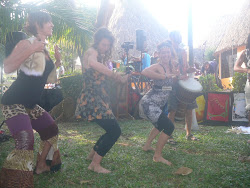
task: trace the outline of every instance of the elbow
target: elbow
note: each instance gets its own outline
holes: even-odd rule
[[[16,70],[13,70],[10,66],[4,65],[4,73],[9,74],[15,71]]]
[[[145,68],[141,73],[141,75],[146,76],[147,76],[147,71],[145,71]]]
[[[10,71],[8,68],[4,67],[4,73],[8,74],[12,72],[14,71]]]
[[[8,63],[5,59],[3,62],[3,65],[4,73],[8,74],[11,73],[10,66],[9,68]]]
[[[236,72],[240,71],[239,70],[239,68],[235,66],[234,65],[234,69],[232,69]]]
[[[236,63],[235,64],[233,68],[234,71],[238,71],[238,67]]]

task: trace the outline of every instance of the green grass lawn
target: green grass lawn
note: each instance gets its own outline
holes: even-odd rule
[[[60,136],[59,137],[59,147],[61,152],[63,164],[61,172],[43,174],[34,176],[35,183],[35,187],[40,188],[51,187],[62,187],[66,188],[77,187],[177,187],[200,187],[204,188],[211,187],[232,187],[236,188],[241,187],[250,187],[250,163],[242,163],[237,159],[241,156],[245,156],[250,155],[250,147],[247,141],[250,137],[249,135],[230,133],[225,132],[231,127],[219,126],[204,126],[200,125],[200,131],[194,132],[196,137],[200,138],[200,141],[187,141],[185,137],[184,124],[177,123],[174,135],[177,145],[166,145],[163,151],[163,156],[174,164],[170,167],[163,164],[152,162],[153,152],[144,152],[141,148],[153,126],[150,122],[142,120],[122,120],[120,124],[122,131],[122,135],[114,146],[105,157],[101,165],[113,172],[110,174],[98,174],[88,170],[87,168],[90,162],[86,158],[88,154],[95,142],[104,132],[99,126],[93,123],[82,122],[64,123],[59,123]],[[8,154],[14,147],[13,138],[11,140],[0,144],[0,168]],[[194,171],[187,176],[175,175],[174,172],[179,168],[184,166],[190,168]],[[39,143],[39,136],[35,132],[35,155],[37,151]],[[155,140],[153,146],[157,143]]]

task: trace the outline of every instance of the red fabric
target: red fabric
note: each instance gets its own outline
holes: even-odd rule
[[[207,112],[206,119],[208,120],[219,121],[228,122],[229,120],[229,101],[230,97],[228,94],[224,94],[208,93],[208,99]]]
[[[138,95],[136,92],[133,92],[132,95],[129,91],[128,93],[128,98],[129,112],[131,113],[134,109],[135,107],[136,109],[136,104],[138,104],[138,102],[140,99],[139,93]]]

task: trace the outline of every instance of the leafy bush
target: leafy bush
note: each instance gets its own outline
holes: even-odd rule
[[[83,79],[83,77],[81,73],[80,72],[72,75],[66,76],[61,78],[60,81],[62,89],[62,91],[64,98],[71,97],[75,100],[77,99],[82,89]]]
[[[247,78],[247,73],[241,73],[235,72],[233,77],[232,80],[232,84],[231,84],[233,87],[233,91],[238,92],[244,92],[244,89]]]
[[[209,92],[218,91],[222,91],[222,89],[221,89],[217,86],[215,76],[211,74],[207,74],[209,75],[201,76],[199,77],[199,81],[201,84],[203,88],[203,92]]]

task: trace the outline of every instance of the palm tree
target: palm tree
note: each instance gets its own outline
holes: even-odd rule
[[[80,53],[86,50],[92,38],[94,30],[94,25],[96,17],[96,10],[83,6],[80,9],[74,6],[74,0],[48,0],[43,2],[36,0],[31,3],[26,4],[22,4],[20,0],[4,0],[0,2],[0,44],[5,45],[5,38],[6,34],[10,32],[22,30],[25,24],[25,19],[28,13],[32,11],[38,10],[42,10],[48,13],[52,16],[53,22],[55,26],[53,30],[53,36],[49,41],[64,43],[67,47],[72,48]]]

